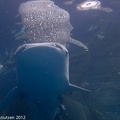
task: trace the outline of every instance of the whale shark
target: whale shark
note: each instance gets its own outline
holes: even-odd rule
[[[58,43],[54,43],[50,42],[52,43],[36,43],[26,44],[22,45],[16,50],[15,55],[16,72],[17,78],[17,86],[10,91],[2,101],[0,104],[0,115],[2,115],[12,106],[17,103],[19,103],[23,100],[25,104],[25,107],[27,107],[27,112],[26,116],[27,120],[52,120],[54,119],[59,107],[61,95],[62,95],[67,92],[72,90],[76,90],[82,92],[88,93],[90,91],[88,90],[74,85],[69,83],[69,55],[67,50],[62,44]]]
[[[19,13],[21,17],[22,23],[24,27],[22,29],[20,33],[16,34],[16,37],[21,38],[27,38],[28,42],[31,43],[36,43],[53,42],[57,42],[62,44],[66,46],[67,44],[71,43],[75,45],[79,46],[83,48],[87,51],[88,51],[88,47],[80,41],[78,40],[73,39],[71,36],[71,32],[73,28],[70,22],[70,17],[69,13],[65,10],[54,4],[54,2],[50,0],[30,0],[32,1],[27,0],[26,2],[20,4],[19,9]]]

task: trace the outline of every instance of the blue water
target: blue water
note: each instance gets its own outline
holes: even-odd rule
[[[78,107],[85,115],[82,114],[81,120],[120,120],[120,94],[119,96],[120,90],[120,63],[119,65],[120,59],[120,16],[119,14],[120,4],[119,0],[101,0],[102,6],[106,7],[110,7],[113,11],[108,13],[103,11],[97,10],[80,11],[76,11],[75,6],[84,1],[80,0],[76,0],[72,5],[67,5],[63,4],[66,0],[55,0],[55,4],[64,9],[68,11],[70,15],[70,21],[73,27],[72,37],[83,42],[83,43],[89,47],[89,51],[87,52],[77,46],[71,44],[68,49],[70,56],[70,82],[88,89],[92,90],[92,94],[88,97],[84,96],[81,99],[81,95],[78,93],[73,93],[71,96],[83,107]],[[14,64],[14,58],[12,58],[12,55],[17,48],[19,46],[24,43],[24,40],[16,40],[15,33],[19,31],[22,27],[22,25],[17,23],[21,22],[20,16],[18,14],[18,8],[20,3],[25,0],[0,0],[0,64],[3,65],[3,68],[0,68],[0,100],[16,85],[16,78]],[[71,104],[70,109],[66,102],[63,103],[66,104],[66,110],[62,114],[62,120],[74,120],[75,116],[69,117],[71,110],[73,106]],[[55,120],[60,120],[60,116],[59,113]],[[67,99],[68,103],[74,103],[68,100]],[[74,108],[78,109],[74,104]],[[84,108],[84,111],[81,109]],[[68,114],[68,116],[65,115]]]

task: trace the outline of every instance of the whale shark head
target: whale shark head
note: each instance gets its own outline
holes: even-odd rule
[[[84,91],[85,89],[76,86],[69,83],[69,57],[67,49],[62,45],[58,43],[36,43],[32,44],[25,44],[19,47],[16,52],[15,55],[15,59],[17,74],[18,81],[17,83],[17,87],[15,88],[8,94],[0,105],[0,112],[11,106],[15,103],[21,101],[23,98],[25,102],[27,107],[29,108],[28,112],[26,116],[31,120],[53,120],[57,112],[60,102],[60,96],[69,90],[77,90]]]
[[[69,84],[69,62],[69,58],[67,49],[64,46],[57,43],[45,43],[39,44],[41,43],[38,43],[34,44],[26,44],[21,46],[16,52],[16,61],[18,81],[18,85],[22,91],[24,87],[24,91],[28,91],[28,93],[32,94],[36,96],[33,91],[36,91],[36,93],[41,94],[45,95],[43,94],[46,92],[50,93],[51,92],[50,96],[56,96],[66,90],[66,89]],[[29,87],[28,85],[29,82]]]

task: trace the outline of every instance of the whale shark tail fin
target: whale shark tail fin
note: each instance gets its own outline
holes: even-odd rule
[[[15,87],[15,88],[11,90],[5,98],[1,101],[0,106],[0,115],[4,113],[4,111],[8,109],[11,105],[18,101],[19,97],[17,87]]]

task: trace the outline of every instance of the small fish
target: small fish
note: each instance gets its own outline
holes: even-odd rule
[[[76,0],[70,0],[72,1],[67,1],[63,3],[66,5],[70,5]]]
[[[16,31],[17,30],[12,30],[11,34],[14,34]]]
[[[2,66],[4,65],[0,64],[0,69],[4,67]]]

